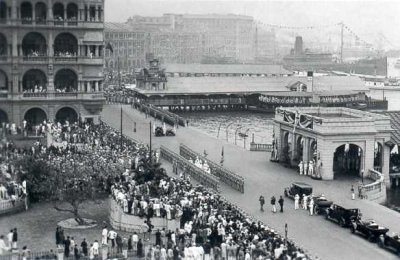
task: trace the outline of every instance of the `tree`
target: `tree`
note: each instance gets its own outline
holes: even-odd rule
[[[72,213],[76,222],[80,225],[85,225],[86,223],[80,212],[83,203],[88,200],[95,201],[103,195],[105,194],[105,185],[108,173],[105,171],[99,170],[98,166],[94,160],[96,158],[92,155],[86,155],[84,164],[78,157],[68,159],[64,158],[64,160],[55,164],[56,170],[54,181],[52,184],[54,191],[52,199],[54,204],[53,208],[59,211]]]

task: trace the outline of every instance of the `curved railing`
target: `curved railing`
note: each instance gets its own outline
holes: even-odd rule
[[[11,214],[26,210],[27,208],[27,203],[26,198],[19,198],[21,199],[13,200],[1,200],[0,203],[0,215]]]
[[[373,180],[373,182],[372,183],[363,185],[362,187],[365,193],[366,198],[370,200],[377,201],[381,201],[383,202],[386,198],[386,188],[384,180],[384,175],[376,170],[371,169],[368,171],[368,175],[367,178]]]

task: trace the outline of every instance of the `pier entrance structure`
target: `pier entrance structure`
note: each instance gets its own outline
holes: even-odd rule
[[[383,115],[342,107],[309,107],[293,108],[277,108],[274,121],[274,141],[278,161],[291,166],[298,166],[300,162],[308,162],[313,168],[314,175],[323,180],[333,180],[341,174],[354,175],[362,178],[371,178],[389,183],[389,164],[392,130],[389,117]]]

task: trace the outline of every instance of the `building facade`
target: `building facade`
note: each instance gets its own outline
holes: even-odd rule
[[[214,14],[200,15],[178,14],[165,14],[160,17],[151,17],[133,16],[125,23],[105,23],[105,41],[111,43],[114,49],[114,53],[106,51],[106,66],[110,68],[116,68],[115,64],[119,61],[120,69],[127,71],[146,66],[146,53],[151,53],[162,63],[242,63],[255,62],[255,38],[254,21],[252,17],[231,14],[225,15]],[[260,38],[259,50],[264,50],[264,40]]]
[[[45,120],[73,121],[77,119],[97,122],[105,99],[102,93],[104,52],[104,0],[72,0],[68,1],[44,0],[0,0],[0,120],[4,122],[12,122],[20,126],[25,119],[29,125],[34,126]]]

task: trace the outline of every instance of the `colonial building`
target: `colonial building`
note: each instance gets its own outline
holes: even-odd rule
[[[70,0],[66,1],[46,0],[0,0],[0,121],[13,122],[20,126],[25,119],[31,127],[45,120],[65,120],[74,121],[79,119],[97,122],[105,99],[102,93],[104,44],[103,36],[104,24],[104,0]]]

